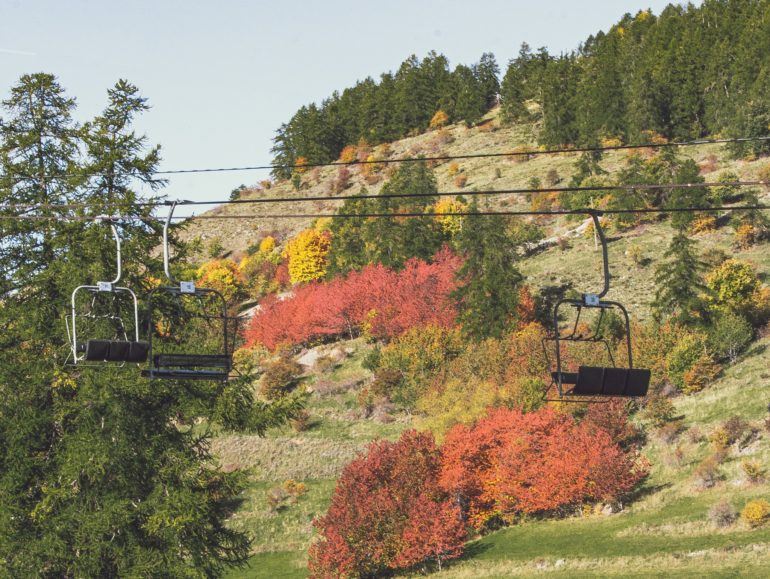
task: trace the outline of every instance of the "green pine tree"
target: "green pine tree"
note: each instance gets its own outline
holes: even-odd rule
[[[89,220],[60,220],[53,217],[121,212],[125,271],[123,281],[141,292],[148,276],[161,276],[161,263],[149,253],[158,241],[158,223],[149,219],[149,208],[136,208],[136,183],[159,186],[153,179],[159,153],[133,132],[131,121],[147,107],[135,88],[122,80],[109,93],[109,103],[103,114],[81,129],[73,122],[74,100],[67,97],[52,74],[24,75],[3,104],[7,115],[0,128],[0,203],[60,204],[85,202],[90,210],[73,212],[48,206],[25,212],[51,218],[34,221],[0,220],[0,267],[3,281],[0,311],[0,562],[9,577],[217,576],[228,566],[242,564],[248,555],[249,538],[224,526],[233,500],[243,488],[243,475],[221,473],[209,451],[206,433],[178,426],[200,415],[227,428],[263,431],[296,410],[295,399],[272,408],[253,402],[246,380],[222,385],[158,383],[141,378],[137,367],[72,368],[64,365],[69,349],[64,322],[74,286],[113,278],[116,252],[107,225]]]
[[[467,216],[458,239],[458,248],[465,261],[457,275],[460,285],[453,295],[457,303],[459,314],[458,318],[462,326],[463,332],[469,339],[480,340],[489,337],[499,337],[515,323],[519,294],[519,287],[524,278],[516,266],[516,241],[509,233],[504,217],[494,215],[486,216]],[[479,213],[475,200],[467,210],[472,213]]]
[[[654,310],[658,319],[670,317],[684,324],[690,325],[702,322],[705,310],[702,296],[706,289],[702,277],[704,265],[699,259],[695,248],[696,242],[688,237],[681,229],[673,238],[664,255],[664,261],[657,267],[655,278],[656,290]]]

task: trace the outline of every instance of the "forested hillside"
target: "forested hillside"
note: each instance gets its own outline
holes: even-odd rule
[[[325,163],[337,159],[345,146],[365,142],[372,146],[449,122],[475,123],[500,98],[504,123],[538,120],[537,141],[544,145],[649,142],[659,136],[671,140],[684,140],[719,134],[744,137],[770,134],[770,106],[767,95],[770,90],[770,10],[766,2],[753,0],[707,0],[700,6],[669,5],[659,16],[643,9],[635,15],[626,14],[617,24],[586,39],[579,48],[567,54],[554,55],[542,48],[534,51],[526,43],[502,71],[502,82],[498,85],[496,56],[484,53],[477,64],[451,67],[443,55],[432,53],[420,60],[413,54],[394,72],[383,73],[378,81],[369,78],[319,103],[303,107],[277,131],[274,150],[276,165]],[[768,143],[744,143],[737,148],[759,152],[768,149]],[[282,167],[276,170],[276,176],[289,177],[291,169]]]

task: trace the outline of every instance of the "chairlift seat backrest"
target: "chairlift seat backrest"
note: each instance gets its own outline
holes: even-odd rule
[[[81,344],[80,349],[85,354],[84,358],[86,361],[143,363],[147,360],[149,345],[146,341],[95,340],[88,340],[85,344]]]
[[[645,396],[649,388],[651,374],[649,369],[625,368],[612,368],[585,366],[580,366],[574,388],[567,394],[575,396],[595,396],[640,397]],[[563,384],[568,382],[562,380]]]

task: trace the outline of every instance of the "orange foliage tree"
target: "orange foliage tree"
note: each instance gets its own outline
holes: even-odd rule
[[[398,442],[376,441],[370,444],[367,451],[347,465],[338,481],[327,513],[314,523],[320,534],[319,540],[310,547],[309,566],[311,577],[348,577],[379,576],[391,570],[407,569],[421,563],[435,561],[440,568],[442,561],[458,557],[462,553],[465,531],[459,508],[439,487],[440,453],[431,435],[411,430],[404,433]]]
[[[471,427],[460,424],[448,432],[442,450],[443,462],[440,484],[445,491],[460,498],[467,510],[468,521],[478,529],[494,520],[508,522],[523,514],[543,514],[555,512],[587,502],[616,500],[629,491],[645,476],[646,470],[612,440],[610,434],[592,422],[579,423],[571,416],[546,407],[533,412],[523,413],[517,410],[495,409]]]

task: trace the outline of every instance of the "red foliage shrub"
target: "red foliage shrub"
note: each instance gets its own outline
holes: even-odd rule
[[[590,422],[576,423],[572,417],[548,408],[528,413],[504,409],[492,410],[472,427],[457,425],[447,434],[442,451],[443,462],[440,484],[447,493],[460,496],[467,507],[469,522],[477,528],[496,518],[508,521],[523,513],[546,513],[586,501],[615,500],[633,488],[645,474],[645,468],[637,464],[614,443],[608,433]]]
[[[381,575],[389,569],[405,569],[427,561],[444,561],[461,555],[465,532],[459,509],[439,488],[440,453],[430,434],[406,431],[398,442],[378,441],[371,443],[366,453],[353,460],[344,470],[338,481],[328,512],[314,523],[320,533],[320,540],[311,546],[309,554],[309,567],[312,577],[353,577]]]
[[[456,313],[450,294],[456,287],[454,274],[461,262],[459,257],[445,249],[438,253],[431,264],[415,259],[408,261],[402,271],[396,272],[379,264],[368,266],[358,272],[352,272],[346,277],[323,283],[312,283],[297,289],[292,297],[281,301],[271,296],[261,303],[261,309],[255,316],[245,334],[247,344],[260,343],[273,350],[279,343],[299,344],[315,338],[347,334],[352,336],[359,331],[361,324],[366,322],[369,335],[378,338],[387,338],[399,335],[413,326],[431,324],[446,328],[453,326]]]

